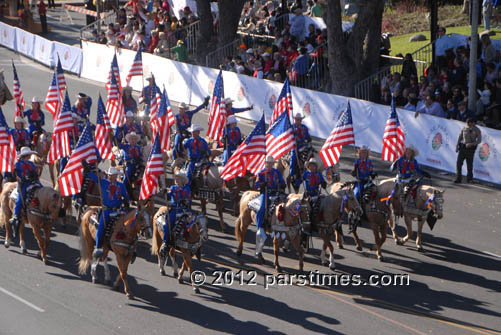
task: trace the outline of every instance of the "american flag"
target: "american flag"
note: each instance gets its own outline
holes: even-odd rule
[[[169,141],[170,139],[170,128],[174,123],[175,121],[168,97],[166,91],[164,87],[158,112],[155,118],[150,121],[153,133],[153,137],[159,135],[160,139],[161,152],[168,150],[170,145]]]
[[[50,147],[47,159],[49,163],[53,163],[54,161],[63,157],[69,156],[71,152],[69,135],[69,131],[73,128],[73,123],[71,109],[71,105],[68,93],[68,91],[66,91],[64,102],[60,112],[56,117],[54,121],[54,130],[53,130],[51,147]]]
[[[141,49],[138,49],[138,50],[135,56],[132,64],[128,74],[126,78],[126,84],[129,85],[131,80],[133,76],[141,76],[143,75],[143,71],[142,58]]]
[[[59,111],[61,105],[63,90],[59,85],[58,80],[57,67],[54,71],[53,77],[45,100],[45,106],[48,111],[51,112],[54,120]]]
[[[272,156],[276,160],[277,160],[290,151],[296,146],[293,128],[290,122],[289,115],[286,113],[281,113],[276,120],[275,118],[273,125],[272,123],[266,134],[266,139],[267,155]]]
[[[106,159],[113,160],[114,156],[112,152],[112,144],[110,136],[112,129],[110,121],[105,111],[105,107],[102,100],[101,95],[99,95],[98,103],[97,108],[97,116],[95,134],[95,144],[102,159]]]
[[[139,200],[146,200],[152,195],[157,193],[158,187],[158,177],[164,173],[163,164],[163,157],[160,146],[160,138],[156,135],[151,151],[144,173],[142,180],[140,192]]]
[[[20,83],[18,76],[17,71],[13,62],[12,61],[13,73],[13,94],[15,101],[15,117],[20,116],[21,118],[24,111],[26,105],[25,102],[21,88]]]
[[[58,61],[56,69],[57,73],[57,79],[59,88],[60,86],[61,92],[61,101],[62,99],[62,90],[63,92],[66,88],[66,83],[64,75],[64,72],[60,61],[59,54],[58,56]]]
[[[293,115],[292,97],[288,78],[286,78],[280,94],[276,103],[270,122],[271,125],[277,117],[285,111],[288,111],[289,118]]]
[[[83,176],[83,167],[81,163],[84,159],[90,164],[97,162],[96,148],[95,146],[89,121],[88,120],[86,126],[85,126],[76,146],[70,157],[68,162],[58,181],[62,196],[69,196],[80,193]]]
[[[343,145],[355,144],[351,108],[350,104],[348,101],[347,109],[341,113],[339,120],[337,122],[335,127],[327,139],[319,153],[324,165],[328,168],[334,165],[338,162],[341,151]]]
[[[120,91],[114,73],[111,73],[111,81],[109,86],[107,99],[106,106],[106,111],[110,121],[113,127],[122,126],[124,122],[124,112],[123,107],[121,110],[121,103]]]
[[[391,104],[391,112],[389,117],[386,123],[385,131],[382,139],[383,143],[382,155],[382,159],[386,161],[394,161],[403,154],[405,145],[405,136],[396,111],[394,99],[392,99]]]
[[[105,85],[106,90],[109,91],[111,83],[111,74],[113,73],[117,82],[119,88],[121,89],[120,70],[119,68],[117,59],[116,54],[115,54],[112,60],[110,71],[108,76],[107,81]]]
[[[156,85],[155,80],[153,80],[154,94],[153,98],[150,102],[150,127],[151,125],[153,131],[154,127],[154,123],[153,121],[157,118],[157,114],[161,103],[162,97],[162,92],[158,86]]]
[[[224,88],[223,84],[222,71],[220,70],[215,84],[214,89],[212,96],[211,105],[209,113],[209,126],[207,134],[209,138],[217,141],[221,139],[223,132],[223,130],[226,125],[226,112],[224,100]]]
[[[15,163],[16,155],[16,150],[14,140],[12,136],[9,132],[9,129],[2,110],[0,106],[0,168],[2,173],[9,172],[13,172]]]
[[[123,125],[125,121],[124,115],[125,115],[123,102],[122,99],[122,89],[120,75],[120,70],[118,64],[117,58],[115,53],[112,61],[110,70],[109,75],[107,81],[105,85],[109,97],[111,93],[110,91],[113,91],[113,96],[117,95],[116,106],[117,107],[113,107],[113,110],[116,110],[116,121],[112,116],[108,110],[108,101],[106,107],[112,126],[114,127]],[[114,76],[114,81],[112,80]]]
[[[228,161],[220,175],[221,178],[225,180],[230,180],[236,176],[244,177],[247,170],[256,175],[263,164],[266,154],[265,120],[264,114],[253,130],[242,144],[241,144]]]

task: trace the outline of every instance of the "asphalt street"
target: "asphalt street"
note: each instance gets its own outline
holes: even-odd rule
[[[0,245],[0,334],[268,334],[501,334],[501,242],[500,211],[501,199],[499,190],[479,184],[457,185],[450,183],[453,177],[430,171],[433,175],[432,184],[445,189],[444,218],[438,222],[432,232],[426,225],[422,236],[424,252],[417,252],[413,239],[404,246],[397,246],[389,235],[383,250],[386,262],[378,262],[370,248],[374,243],[372,231],[363,226],[358,231],[365,247],[362,252],[356,251],[352,237],[346,236],[345,250],[335,248],[336,270],[332,271],[320,264],[320,240],[314,238],[314,249],[305,257],[305,270],[323,274],[360,275],[362,285],[301,285],[299,281],[277,283],[277,274],[271,265],[273,253],[269,239],[264,254],[268,264],[258,265],[253,257],[255,229],[247,234],[243,257],[239,260],[235,257],[236,243],[232,230],[221,234],[214,205],[209,205],[210,240],[204,247],[202,262],[194,261],[195,269],[207,273],[207,283],[202,286],[200,295],[194,294],[191,286],[177,283],[169,267],[166,276],[159,275],[156,258],[149,253],[149,241],[141,241],[138,250],[138,259],[129,269],[129,282],[136,299],[129,301],[123,293],[113,291],[101,283],[91,284],[90,275],[80,276],[77,271],[79,255],[77,226],[56,224],[48,252],[48,264],[44,265],[36,256],[36,243],[29,228],[26,235],[29,255],[22,255],[17,244],[6,249]],[[7,85],[12,86],[11,58],[15,62],[27,104],[34,95],[45,98],[53,71],[0,47],[0,67],[4,68]],[[66,74],[71,99],[79,92],[84,92],[97,100],[98,93],[106,97],[104,85]],[[372,286],[363,284],[374,274],[409,274],[409,285]],[[349,173],[354,156],[353,148],[345,148],[341,160],[342,180],[351,180]],[[281,265],[286,273],[294,274],[298,264],[296,254],[292,251],[287,254],[281,253]],[[387,163],[382,163],[374,153],[373,159],[380,176],[390,176]],[[244,281],[237,275],[232,283],[218,278],[218,273],[237,274],[243,268]],[[9,123],[13,121],[13,102],[1,106]],[[195,122],[203,126],[207,125],[206,111],[195,115]],[[253,126],[243,120],[239,124],[243,133],[248,134]],[[224,216],[226,224],[233,228],[235,219],[228,211]],[[111,254],[112,277],[116,276],[118,271]],[[48,185],[48,172],[44,171],[42,182]],[[101,266],[97,271],[102,283],[104,274]],[[90,120],[95,121],[95,101]],[[0,230],[0,243],[3,243],[4,232]],[[398,233],[403,236],[402,221]],[[46,120],[52,119],[47,111]]]

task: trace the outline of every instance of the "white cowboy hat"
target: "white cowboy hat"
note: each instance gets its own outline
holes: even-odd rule
[[[186,103],[182,102],[179,104],[179,108],[181,108],[186,109],[187,107]]]
[[[84,93],[79,93],[75,96],[79,99],[81,98],[85,98],[88,96]]]
[[[275,163],[275,159],[271,156],[267,156],[265,160],[265,163]]]
[[[151,74],[147,74],[149,75],[146,75],[145,79],[148,80],[153,79],[153,75]]]
[[[230,104],[234,102],[235,101],[230,98],[226,98],[224,101],[225,104]]]
[[[366,145],[362,145],[359,149],[358,151],[361,152],[361,151],[365,151],[370,152],[370,150],[368,146]]]
[[[409,149],[409,150],[413,151],[414,155],[414,157],[417,157],[419,154],[419,152],[417,148],[416,148],[411,144],[410,144],[406,146],[404,152],[405,154],[405,150]]]
[[[35,95],[32,99],[32,103],[40,103],[41,102],[40,98],[39,98],[36,96]]]
[[[182,185],[183,184],[187,184],[188,180],[188,179],[185,173],[184,173],[180,171],[179,171],[175,173],[175,177],[181,178]]]
[[[310,164],[315,164],[318,168],[318,163],[316,159],[314,157],[310,158],[305,164],[305,166],[307,169]]]
[[[25,122],[20,116],[16,116],[14,120],[14,123],[20,122],[24,124]]]
[[[246,50],[246,53],[249,54],[253,54],[254,52],[252,48],[250,48]]]
[[[187,130],[190,132],[198,131],[202,131],[205,129],[195,124],[194,124]]]
[[[127,117],[134,117],[134,115],[131,111],[127,111],[126,115],[124,116]]]
[[[237,123],[237,120],[235,116],[233,115],[229,115],[231,116],[228,116],[227,120],[227,124],[233,124]]]
[[[134,132],[130,132],[132,133],[128,133],[125,137],[126,141],[129,142],[132,137],[136,138],[136,140],[140,140],[139,139],[140,136]]]
[[[28,147],[23,147],[20,149],[19,156],[20,157],[22,157],[28,155],[37,154],[37,153],[33,151]]]
[[[294,119],[303,119],[304,118],[300,113],[296,113],[294,116]]]
[[[263,53],[262,56],[265,57],[270,57],[270,54],[266,52],[267,53]]]
[[[107,172],[108,175],[117,175],[121,174],[120,170],[118,170],[118,169],[114,167],[110,167]]]

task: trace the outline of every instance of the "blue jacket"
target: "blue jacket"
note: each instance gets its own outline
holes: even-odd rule
[[[298,148],[299,148],[306,144],[306,143],[311,141],[311,137],[308,129],[305,125],[301,124],[300,126],[293,124],[293,128],[294,130],[296,143]]]
[[[142,160],[142,154],[140,145],[136,144],[136,145],[125,144],[121,144],[119,149],[122,149],[124,153],[124,160],[127,161],[138,160]]]
[[[120,142],[128,133],[134,132],[139,135],[142,136],[144,135],[143,131],[140,125],[134,122],[130,124],[125,123],[123,126],[119,127],[116,128],[115,131],[114,135],[116,139]]]
[[[24,116],[28,118],[28,123],[37,127],[41,127],[45,125],[45,118],[44,114],[41,110],[37,111],[35,111],[31,109],[24,111]]]
[[[319,172],[313,172],[306,170],[303,174],[304,185],[308,193],[313,193],[318,192],[320,187],[325,181],[321,173]]]
[[[422,174],[422,172],[416,160],[415,159],[411,160],[409,160],[404,157],[400,157],[394,164],[394,169],[396,165],[396,167],[398,174],[401,178],[406,179],[416,174]]]
[[[123,203],[123,199],[130,201],[129,195],[127,193],[126,188],[124,184],[118,181],[112,184],[109,180],[102,178],[104,179],[100,179],[100,184],[102,192],[102,197],[103,205],[107,207],[114,208],[121,207]],[[87,174],[92,181],[98,184],[98,178],[96,174],[92,171]]]
[[[247,108],[236,108],[232,106],[231,108],[227,108],[226,111],[226,115],[229,116],[238,113],[244,112],[250,110]]]
[[[85,106],[81,106],[77,107],[76,105],[73,105],[71,109],[73,113],[75,113],[82,118],[87,118],[89,117],[92,104],[92,99],[89,97],[88,97],[84,105]]]
[[[168,193],[168,198],[173,209],[174,208],[178,208],[181,201],[185,199],[187,206],[191,206],[191,191],[189,185],[186,185],[182,187],[180,187],[177,185],[172,185]]]
[[[176,119],[176,123],[179,131],[182,132],[189,128],[191,125],[193,115],[201,110],[204,106],[204,103],[193,110],[186,110],[183,115],[179,114],[178,113],[175,117]]]
[[[151,102],[155,96],[156,94],[155,86],[160,92],[160,89],[156,86],[148,85],[143,88],[142,95],[144,103],[148,106],[150,106]]]
[[[363,161],[360,157],[355,161],[354,165],[354,169],[357,173],[356,177],[360,180],[365,180],[369,178],[369,177],[373,172],[373,164],[371,160],[370,159],[364,160]]]
[[[227,129],[229,130],[227,143],[229,148],[233,150],[236,149],[241,142],[242,141],[242,137],[240,129],[237,127],[233,128],[235,129],[227,128],[225,127],[223,131],[223,139],[226,135]],[[225,143],[224,139],[222,143]]]
[[[26,147],[31,142],[31,138],[27,130],[23,128],[24,129],[17,129],[13,128],[9,130],[11,131],[10,132],[16,145],[23,143],[23,140]]]
[[[210,156],[211,151],[210,150],[207,143],[204,139],[199,137],[196,141],[193,137],[188,139],[184,141],[184,146],[188,153],[188,157],[192,160],[196,160],[204,157],[205,155]]]
[[[261,185],[267,184],[268,192],[273,191],[278,191],[280,186],[285,186],[285,182],[281,173],[277,169],[273,168],[270,172],[265,168],[258,172],[256,184],[256,188],[260,189]]]
[[[20,160],[15,164],[15,168],[14,171],[16,176],[20,178],[22,182],[24,182],[29,179],[30,175],[36,175],[38,178],[38,172],[33,162],[26,160]]]

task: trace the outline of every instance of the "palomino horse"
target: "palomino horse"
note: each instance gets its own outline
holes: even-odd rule
[[[47,162],[47,157],[52,141],[52,133],[50,132],[41,133],[34,149],[39,155],[42,159],[44,164],[48,163]],[[56,178],[54,170],[55,167],[54,164],[48,164],[48,166],[50,177],[54,188],[56,185]]]
[[[49,187],[43,187],[36,190],[31,200],[25,205],[25,209],[27,216],[27,220],[31,225],[40,250],[40,256],[42,261],[46,263],[47,250],[50,240],[50,236],[53,223],[58,217],[59,211],[61,207],[61,197],[56,191]],[[6,228],[6,236],[4,244],[7,249],[11,243],[10,229],[10,225],[9,221],[12,216],[15,200],[11,198],[11,194],[17,187],[17,182],[5,184],[0,195],[1,213],[1,220]],[[24,226],[26,222],[25,216],[21,215],[19,229],[19,234],[20,246],[23,254],[27,253],[26,245],[24,239]],[[42,230],[44,235],[42,238]]]
[[[330,253],[329,260],[329,268],[335,269],[334,250],[330,240],[334,232],[337,240],[339,237],[336,226],[341,224],[341,220],[344,214],[353,213],[358,216],[362,216],[362,209],[354,194],[353,190],[349,188],[339,188],[336,192],[329,194],[322,199],[321,199],[319,211],[320,220],[311,220],[318,222],[316,226],[319,232],[319,236],[323,240],[323,244],[321,254],[321,261],[323,265],[327,265],[326,252],[327,247]],[[361,244],[356,233],[354,234],[357,245]]]
[[[418,251],[424,251],[421,242],[421,233],[426,219],[432,228],[436,221],[443,218],[443,207],[444,199],[443,197],[444,191],[431,186],[423,185],[417,188],[415,199],[415,206],[409,204],[409,202],[405,203],[401,197],[402,208],[404,219],[407,229],[407,234],[402,238],[398,237],[393,226],[391,226],[397,244],[404,245],[413,234],[412,227],[412,221],[417,219],[418,225],[417,236],[415,242]]]
[[[115,253],[118,267],[120,272],[113,285],[114,289],[119,289],[120,279],[123,282],[126,295],[130,300],[133,296],[127,283],[127,270],[138,241],[138,236],[140,232],[145,231],[148,238],[151,237],[151,226],[149,226],[144,214],[144,209],[133,209],[118,219],[114,225],[112,233],[109,240],[109,246],[106,240],[103,246],[103,256],[99,259],[93,259],[92,255],[94,249],[98,218],[96,217],[99,213],[99,207],[92,206],[84,213],[80,227],[80,250],[79,273],[84,275],[91,264],[91,270],[92,282],[95,283],[97,279],[96,272],[100,260],[103,260],[105,273],[105,283],[111,283],[111,276],[107,261],[107,257],[111,246],[111,250]]]
[[[302,224],[308,223],[308,214],[310,207],[308,203],[302,204],[302,195],[296,194],[292,194],[287,197],[286,202],[277,205],[270,218],[272,234],[274,241],[274,264],[278,272],[282,270],[278,262],[278,255],[281,239],[291,242],[299,254],[299,269],[303,270],[303,260],[304,252],[300,244],[300,232]],[[254,222],[256,222],[257,213],[248,206],[249,202],[253,199],[260,195],[258,191],[246,191],[242,196],[240,203],[240,213],[235,223],[235,235],[238,242],[237,256],[241,256],[243,249],[243,244],[248,227]],[[260,262],[264,264],[264,259],[261,252],[258,252],[257,257]]]
[[[182,228],[183,238],[172,242],[169,252],[169,255],[172,261],[173,275],[178,278],[179,283],[182,283],[183,273],[187,267],[190,274],[190,281],[193,270],[192,261],[192,256],[202,246],[203,242],[208,241],[208,234],[207,221],[204,215],[195,217],[188,213],[182,222]],[[167,260],[167,255],[163,255],[159,252],[163,239],[163,225],[169,214],[167,206],[162,206],[157,212],[154,217],[153,232],[153,236],[151,248],[152,255],[157,255],[158,259],[158,264],[161,275],[165,275],[164,266]],[[175,257],[176,250],[182,254],[183,258],[183,262],[180,270],[178,274],[178,266]],[[192,286],[196,294],[200,292],[192,281]],[[175,226],[171,225],[170,229],[171,233]],[[187,230],[187,225],[189,225]]]

